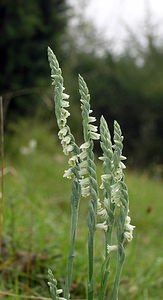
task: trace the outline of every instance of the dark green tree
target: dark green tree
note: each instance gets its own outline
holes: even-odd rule
[[[16,98],[10,105],[11,109],[21,110],[22,113],[27,110],[31,111],[39,103],[39,93],[49,84],[48,79],[49,71],[46,54],[48,45],[54,48],[59,58],[62,57],[63,37],[68,20],[67,13],[68,8],[66,0],[51,0],[47,1],[41,0],[36,1],[34,0],[14,0],[2,1],[0,3],[0,51],[0,70],[1,68],[0,85],[1,89],[0,92],[4,97],[6,104],[10,102],[11,99]],[[22,95],[27,95],[22,99]],[[36,94],[35,97],[30,96]]]

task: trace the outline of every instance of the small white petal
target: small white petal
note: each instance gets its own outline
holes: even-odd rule
[[[81,193],[83,197],[86,197],[90,195],[90,187],[88,186],[89,187],[85,187],[81,189]]]
[[[85,150],[81,152],[78,156],[81,160],[84,160],[87,156],[87,152]]]
[[[97,212],[98,215],[101,216],[105,218],[107,218],[107,212],[105,208],[100,208],[102,209],[98,209]]]
[[[68,94],[64,93],[62,93],[62,99],[69,99],[70,96]]]
[[[63,138],[67,133],[68,129],[65,127],[61,129],[58,133],[59,139],[63,139]]]
[[[106,222],[105,220],[105,222],[97,224],[96,227],[97,229],[101,229],[105,231],[106,232],[108,228],[108,226]]]
[[[126,167],[124,163],[122,162],[120,162],[119,165],[120,168],[125,169]]]
[[[90,143],[88,142],[83,143],[80,147],[80,149],[84,149],[82,150],[87,149],[90,147]]]
[[[69,155],[73,150],[75,148],[71,145],[67,145],[63,147],[63,151],[65,155]]]
[[[61,119],[67,119],[70,115],[70,114],[66,109],[62,108],[61,109]]]
[[[107,252],[108,254],[113,251],[116,251],[118,249],[117,245],[107,245]]]
[[[91,139],[96,140],[98,140],[100,138],[100,134],[94,132],[90,132],[90,135]]]
[[[63,177],[65,177],[69,179],[72,179],[74,175],[72,171],[71,172],[71,168],[67,169],[69,170],[65,170]]]
[[[65,118],[61,118],[59,121],[59,126],[61,127],[65,127],[67,122],[67,119]]]
[[[132,232],[134,230],[135,226],[130,224],[126,224],[125,226],[125,230],[130,231],[128,232]]]
[[[104,189],[103,181],[101,185],[100,184],[100,189]]]
[[[87,168],[88,164],[86,160],[85,160],[79,163],[79,165],[80,169],[85,168]]]
[[[79,175],[82,176],[87,174],[88,173],[87,168],[81,168],[83,169],[79,170]]]
[[[103,156],[97,158],[100,160],[105,161],[105,157]]]
[[[88,122],[91,123],[96,121],[96,118],[91,116],[88,117]]]
[[[102,175],[101,176],[101,180],[105,182],[106,181],[112,177],[110,174],[104,174]]]
[[[80,180],[79,181],[82,187],[83,185],[83,188],[86,184],[86,186],[89,185],[90,182],[89,177],[85,177],[87,178],[84,178]]]
[[[115,194],[119,192],[120,191],[120,187],[119,183],[114,183],[116,184],[111,185],[111,190],[112,194]]]
[[[126,231],[125,233],[124,231],[124,237],[129,243],[133,238],[132,232],[130,232]]]
[[[56,293],[57,293],[58,296],[60,294],[63,293],[63,289],[57,289]]]
[[[68,164],[73,167],[76,166],[78,160],[76,155],[73,156],[68,160]]]
[[[98,127],[91,124],[89,124],[89,127],[88,127],[91,132],[97,132],[97,129]]]
[[[121,155],[120,158],[122,160],[126,160],[127,158],[125,156]]]
[[[64,109],[64,106],[66,108],[70,106],[68,101],[66,101],[62,100],[61,105]]]
[[[125,222],[126,225],[130,224],[131,220],[131,218],[127,215]]]
[[[70,143],[71,139],[72,138],[68,135],[69,136],[66,136],[62,139],[61,144],[64,145],[68,145]]]

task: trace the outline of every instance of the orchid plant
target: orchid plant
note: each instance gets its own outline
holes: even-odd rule
[[[131,223],[131,219],[129,215],[129,200],[127,187],[125,181],[124,171],[125,167],[124,160],[127,158],[122,154],[123,146],[123,138],[119,124],[115,120],[114,125],[114,130],[113,145],[112,142],[110,132],[106,121],[102,115],[100,122],[100,133],[95,125],[96,119],[92,114],[90,103],[90,96],[88,88],[83,78],[79,74],[79,89],[81,106],[83,129],[83,144],[78,146],[68,124],[67,120],[70,115],[69,109],[69,95],[65,93],[64,83],[61,70],[58,61],[52,50],[48,47],[48,55],[51,71],[52,84],[54,87],[54,93],[55,111],[57,122],[59,129],[58,135],[65,155],[69,156],[68,162],[69,168],[65,171],[63,176],[72,180],[71,209],[70,244],[67,263],[67,268],[65,282],[65,286],[63,290],[57,288],[57,282],[51,270],[48,271],[51,297],[54,300],[69,300],[72,277],[74,255],[79,206],[81,197],[90,197],[88,212],[88,275],[87,296],[88,300],[93,300],[94,296],[94,243],[96,230],[102,230],[104,234],[104,259],[101,268],[101,285],[99,293],[99,300],[105,300],[110,272],[110,263],[113,251],[117,253],[117,263],[112,293],[110,300],[118,300],[118,293],[121,273],[125,257],[125,245],[132,240],[134,227]],[[103,167],[103,173],[101,176],[101,185],[99,186],[97,181],[96,166],[94,155],[94,140],[100,140],[102,156],[98,158],[102,161]],[[99,188],[103,191],[101,200],[99,194]],[[116,232],[116,237],[113,244],[113,232]]]

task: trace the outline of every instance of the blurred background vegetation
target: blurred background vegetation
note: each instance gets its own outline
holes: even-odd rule
[[[50,73],[46,53],[48,44],[55,52],[62,67],[68,92],[71,93],[72,109],[77,112],[73,114],[71,122],[74,129],[78,127],[79,99],[77,84],[77,76],[80,72],[85,78],[89,87],[92,99],[92,104],[98,120],[102,113],[112,123],[112,119],[117,119],[121,125],[125,136],[125,152],[128,156],[131,165],[135,167],[149,167],[163,163],[162,151],[163,147],[163,79],[162,75],[163,63],[163,40],[157,37],[157,28],[153,27],[148,19],[141,33],[146,43],[141,44],[141,39],[129,31],[127,43],[119,55],[115,54],[107,44],[103,37],[99,37],[91,21],[85,20],[81,10],[76,17],[74,10],[67,1],[51,0],[47,2],[43,1],[1,1],[0,8],[0,24],[1,32],[0,45],[1,53],[0,57],[1,73],[0,81],[1,93],[4,99],[6,120],[6,130],[12,120],[23,116],[28,117],[34,117],[39,116],[49,118],[48,107],[53,109],[49,75]]]
[[[122,283],[121,299],[126,299],[126,291],[129,291],[130,299],[142,299],[147,300],[162,299],[161,295],[163,280],[161,271],[163,264],[161,249],[162,207],[163,141],[163,40],[157,34],[157,28],[152,25],[150,18],[144,21],[144,27],[140,28],[141,37],[128,30],[128,37],[122,51],[117,54],[101,34],[100,36],[91,22],[85,18],[82,7],[77,12],[67,0],[33,0],[23,1],[1,0],[0,5],[0,65],[1,69],[0,82],[0,93],[3,97],[5,124],[5,205],[3,253],[3,258],[0,265],[4,281],[1,281],[1,289],[8,289],[18,294],[21,289],[27,293],[43,294],[47,297],[48,291],[46,284],[46,265],[54,267],[62,285],[63,281],[68,243],[67,229],[69,222],[69,207],[67,200],[69,193],[69,184],[62,179],[63,170],[67,167],[57,139],[57,129],[54,113],[54,107],[49,65],[47,59],[47,46],[51,47],[57,56],[63,71],[67,93],[71,95],[71,112],[70,125],[80,143],[82,139],[82,134],[77,77],[79,73],[84,77],[90,90],[92,106],[98,121],[102,113],[110,125],[111,132],[114,118],[120,123],[125,138],[124,145],[124,153],[128,158],[129,171],[127,177],[133,208],[135,212],[133,224],[137,226],[137,236],[128,253],[129,264],[125,268],[126,277]],[[73,297],[84,297],[86,266],[85,258],[77,255],[76,271],[72,288]],[[86,204],[82,204],[79,231],[80,238],[77,243],[77,254],[83,246],[86,251]],[[135,263],[136,257],[141,257],[141,265],[137,269]],[[100,259],[96,258],[97,270]],[[97,243],[100,248],[101,237]],[[101,252],[97,249],[98,258]],[[140,170],[144,172],[140,177]],[[29,289],[38,286],[35,290]],[[146,177],[147,172],[151,178]],[[61,253],[64,248],[66,253]]]

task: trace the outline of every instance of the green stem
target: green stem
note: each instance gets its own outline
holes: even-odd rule
[[[99,298],[100,300],[104,300],[106,293],[107,286],[108,282],[108,278],[110,273],[110,254],[108,254],[107,249],[107,245],[111,245],[112,243],[112,234],[114,223],[114,213],[115,207],[114,205],[110,205],[109,220],[110,224],[109,225],[108,230],[105,235],[105,258],[101,268],[101,286]]]
[[[110,224],[108,231],[105,236],[105,257],[104,261],[102,265],[101,272],[101,286],[100,295],[99,299],[102,300],[105,298],[106,291],[108,280],[108,279],[110,272],[110,254],[107,253],[107,246],[108,244],[111,245],[111,241],[113,226],[114,220],[112,224]]]
[[[115,279],[114,283],[112,296],[112,300],[118,300],[118,294],[120,279],[121,274],[124,261],[125,257],[124,249],[121,243],[118,248],[117,259],[117,263]]]
[[[67,271],[65,283],[64,296],[67,299],[71,298],[70,297],[70,290],[72,278],[73,267],[73,263],[75,255],[74,253],[75,251],[76,230],[77,229],[78,215],[80,195],[80,188],[79,184],[77,180],[74,180],[72,184],[71,206],[71,218],[70,237],[70,242],[68,258],[67,267]]]
[[[88,300],[93,300],[93,292],[94,288],[93,275],[93,266],[94,250],[94,233],[92,233],[89,229],[88,236]]]

